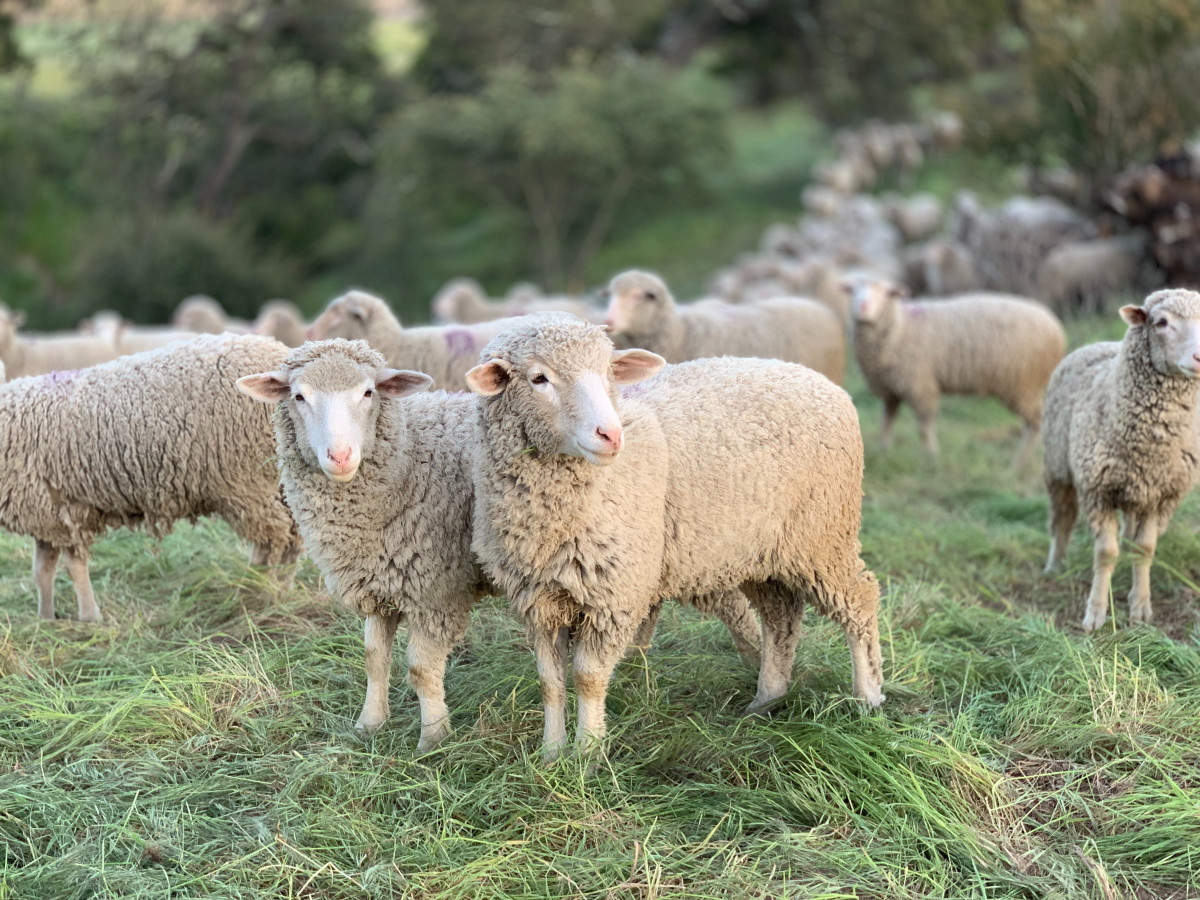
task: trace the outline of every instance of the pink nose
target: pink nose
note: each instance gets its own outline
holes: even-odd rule
[[[331,449],[327,449],[327,456],[335,465],[344,466],[349,461],[351,454],[351,450],[347,448],[336,452]]]
[[[596,428],[596,433],[604,442],[611,451],[615,453],[620,450],[622,445],[623,433],[620,426],[602,426]]]
[[[615,321],[611,318],[606,318],[604,325],[605,329],[610,332],[615,331]]]

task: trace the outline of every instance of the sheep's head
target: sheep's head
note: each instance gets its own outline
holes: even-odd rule
[[[306,337],[310,341],[340,338],[347,340],[365,340],[369,338],[372,322],[391,314],[390,310],[385,301],[378,297],[362,291],[352,290],[331,301],[326,308],[307,328]]]
[[[674,301],[664,281],[652,273],[631,269],[614,277],[608,287],[609,301],[606,313],[605,325],[611,335],[625,334],[642,335],[655,332],[667,309]]]
[[[1129,305],[1120,309],[1121,316],[1131,327],[1126,340],[1144,339],[1148,347],[1152,364],[1158,372],[1194,379],[1200,378],[1200,293],[1181,289],[1158,291],[1150,295],[1142,306]]]
[[[288,300],[275,299],[267,302],[261,308],[254,327],[255,333],[272,337],[289,346],[297,346],[304,342],[305,322],[298,308]]]
[[[302,458],[338,483],[352,481],[364,457],[370,456],[374,446],[375,425],[385,398],[401,398],[428,388],[433,380],[423,373],[386,368],[383,357],[361,341],[334,340],[306,343],[289,354],[279,371],[245,376],[237,380],[238,389],[261,402],[283,404],[283,414],[291,417]]]
[[[487,303],[487,296],[480,284],[472,278],[455,278],[445,284],[435,296],[431,304],[431,310],[436,321],[449,324],[470,321],[469,314]]]
[[[187,297],[178,305],[172,317],[172,323],[180,329],[193,332],[218,334],[226,331],[226,313],[217,300],[207,295],[199,294]]]
[[[899,285],[880,279],[858,277],[844,280],[841,286],[850,299],[852,317],[856,323],[870,323],[879,321],[897,300],[907,295],[907,290]]]
[[[623,446],[623,429],[618,411],[616,385],[637,382],[656,374],[666,363],[661,357],[643,350],[616,351],[603,329],[568,314],[548,313],[525,317],[520,324],[496,337],[484,348],[480,364],[466,374],[469,389],[492,402],[503,403],[496,414],[518,418],[534,449],[542,456],[564,455],[582,458],[597,466],[613,463]]]
[[[25,322],[25,312],[14,312],[0,302],[0,352],[6,353],[11,347],[16,338],[17,331]]]

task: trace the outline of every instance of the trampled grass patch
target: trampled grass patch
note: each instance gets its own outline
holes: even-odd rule
[[[942,459],[925,459],[911,417],[901,417],[893,454],[878,452],[878,407],[852,377],[868,448],[863,553],[885,587],[882,623],[888,702],[870,713],[848,698],[849,656],[838,628],[811,616],[798,652],[794,690],[769,719],[742,717],[756,684],[720,625],[676,606],[665,609],[654,648],[620,666],[610,694],[611,742],[594,767],[569,757],[548,768],[538,754],[541,724],[537,678],[521,629],[499,599],[483,603],[450,663],[446,684],[456,731],[441,749],[418,757],[416,702],[396,670],[390,724],[368,741],[352,733],[363,691],[361,623],[325,597],[312,564],[302,564],[295,586],[284,593],[245,565],[245,549],[219,522],[181,526],[162,542],[118,532],[97,544],[93,569],[104,625],[74,623],[69,583],[60,575],[57,622],[36,619],[29,541],[0,536],[0,898],[728,897],[871,898],[1182,898],[1200,896],[1200,600],[1200,505],[1190,497],[1161,544],[1152,583],[1159,627],[1125,627],[1128,565],[1117,568],[1115,623],[1090,638],[1078,629],[1090,568],[1090,540],[1079,531],[1066,574],[1044,578],[1046,502],[1037,465],[1015,475],[1007,469],[1019,428],[1015,418],[991,402],[947,400],[941,420]]]

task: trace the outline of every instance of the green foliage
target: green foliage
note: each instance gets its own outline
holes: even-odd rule
[[[648,60],[631,59],[610,65],[572,64],[541,77],[514,65],[496,70],[478,96],[432,95],[407,107],[389,128],[381,143],[380,183],[404,190],[380,195],[372,214],[381,225],[370,230],[380,236],[395,233],[386,220],[398,217],[425,221],[438,233],[464,226],[486,208],[507,228],[516,228],[524,247],[536,247],[532,262],[540,280],[550,287],[579,286],[588,263],[603,243],[614,221],[635,197],[641,206],[680,196],[699,187],[703,170],[727,153],[724,94],[710,81],[693,72],[675,74]]]
[[[1041,137],[1043,146],[1101,183],[1128,164],[1149,159],[1173,141],[1175,149],[1200,126],[1200,97],[1194,87],[1200,79],[1200,22],[1195,4],[1189,0],[1104,0],[1030,0],[1023,5],[1029,26],[1027,72],[1037,104],[1036,120],[1030,122],[1030,132]]]
[[[262,303],[273,297],[289,295],[297,283],[287,264],[257,251],[249,237],[213,224],[193,213],[184,211],[165,216],[149,214],[108,223],[88,241],[81,252],[76,277],[76,307],[69,311],[76,317],[96,309],[114,309],[138,322],[166,322],[180,300],[194,293],[213,295],[232,315],[252,317]]]

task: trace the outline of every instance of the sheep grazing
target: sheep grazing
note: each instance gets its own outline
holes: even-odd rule
[[[264,304],[255,320],[253,328],[255,333],[273,338],[289,347],[297,347],[305,342],[306,321],[294,303],[284,299],[273,299]]]
[[[338,337],[349,340],[364,340],[381,353],[391,366],[404,367],[426,373],[431,377],[435,388],[456,391],[466,390],[465,374],[477,361],[480,350],[489,340],[508,326],[514,319],[491,320],[471,325],[439,326],[404,328],[384,300],[368,293],[354,290],[334,299],[308,328],[307,336],[311,341]]]
[[[258,337],[211,336],[77,371],[65,371],[12,381],[0,389],[0,454],[6,462],[7,484],[0,507],[0,527],[36,538],[34,569],[41,617],[53,618],[53,582],[57,560],[62,552],[76,590],[80,621],[101,620],[88,573],[89,547],[97,536],[114,527],[146,527],[156,534],[166,533],[175,521],[209,515],[222,516],[241,537],[253,542],[252,565],[277,565],[294,563],[300,548],[299,536],[281,496],[271,457],[275,447],[267,411],[237,395],[232,386],[238,377],[278,365],[287,351],[281,344]]]
[[[1044,389],[1064,353],[1065,337],[1061,323],[1045,306],[1025,298],[983,293],[930,302],[898,302],[904,289],[885,280],[857,279],[845,284],[851,296],[854,353],[871,391],[883,401],[882,437],[885,448],[890,445],[893,420],[902,401],[910,404],[916,414],[925,446],[933,456],[939,451],[935,427],[939,399],[942,393],[994,396],[1024,421],[1023,435],[1013,463],[1020,467],[1040,432]]]
[[[723,355],[766,358],[802,363],[824,375],[838,385],[844,376],[845,342],[841,323],[830,309],[817,301],[795,298],[778,298],[736,305],[713,299],[677,306],[663,280],[651,273],[633,270],[615,276],[609,286],[610,299],[605,325],[620,344],[647,349],[672,362]]]
[[[665,597],[694,597],[741,588],[762,617],[763,646],[758,688],[751,709],[766,707],[787,692],[804,602],[843,625],[851,648],[854,693],[876,706],[884,700],[877,623],[878,585],[860,559],[862,447],[855,410],[847,394],[808,368],[773,360],[707,359],[661,369],[664,360],[643,350],[616,351],[602,329],[569,316],[547,314],[522,320],[489,344],[467,380],[479,397],[474,552],[530,627],[545,704],[544,750],[553,757],[566,746],[565,672],[569,640],[574,642],[573,665],[578,704],[577,746],[587,749],[605,734],[605,698],[609,676],[646,614]]]
[[[1130,622],[1149,622],[1152,616],[1149,575],[1156,543],[1185,494],[1196,484],[1200,443],[1196,414],[1200,390],[1200,294],[1185,290],[1165,290],[1151,294],[1142,306],[1127,305],[1119,311],[1129,327],[1123,341],[1089,345],[1072,353],[1057,367],[1046,392],[1045,479],[1050,499],[1049,527],[1051,544],[1046,572],[1060,568],[1081,505],[1094,538],[1093,577],[1082,628],[1093,632],[1106,621],[1113,572],[1118,556],[1117,513],[1123,516],[1123,536],[1135,545],[1132,587],[1128,597]]]
[[[38,375],[60,370],[72,370],[113,360],[120,354],[113,338],[100,335],[69,333],[39,335],[18,333],[25,320],[24,313],[15,313],[0,304],[0,361],[4,362],[9,378]]]
[[[418,696],[421,714],[420,751],[432,749],[450,732],[443,683],[448,655],[465,633],[471,608],[489,587],[470,551],[473,504],[471,453],[476,413],[470,394],[421,393],[431,382],[425,374],[388,368],[383,356],[361,341],[331,340],[306,344],[290,353],[274,370],[241,378],[237,386],[248,395],[279,407],[275,422],[278,461],[285,495],[309,554],[321,570],[329,593],[365,617],[367,695],[356,728],[371,734],[389,717],[388,687],[394,637],[401,620],[408,624],[408,681]]]
[[[181,301],[173,314],[171,323],[176,329],[205,334],[238,333],[248,333],[253,330],[250,322],[229,317],[218,301],[207,295],[199,294],[190,296]]]

